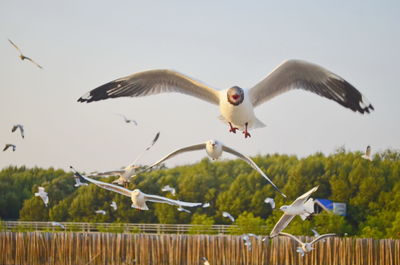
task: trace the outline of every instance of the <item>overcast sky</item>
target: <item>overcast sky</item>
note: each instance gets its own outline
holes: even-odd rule
[[[0,169],[9,165],[66,168],[71,164],[83,171],[115,169],[131,163],[152,140],[157,131],[162,132],[159,141],[140,161],[144,164],[151,163],[177,148],[216,138],[229,146],[248,155],[280,153],[297,155],[301,157],[320,151],[329,154],[342,146],[351,151],[362,150],[370,144],[374,151],[400,148],[400,91],[397,80],[400,75],[400,1],[108,1],[10,1],[0,0],[0,90],[0,144],[13,143],[18,146],[15,152],[0,152]],[[293,58],[307,60],[325,67],[349,81],[374,105],[375,111],[369,115],[356,114],[334,102],[304,91],[290,91],[256,108],[256,116],[266,124],[266,128],[251,130],[251,139],[245,139],[241,133],[235,135],[228,132],[228,126],[217,119],[219,112],[217,107],[192,97],[174,93],[138,98],[120,98],[85,104],[75,102],[78,98],[93,88],[120,77],[144,70],[162,68],[175,70],[195,78],[217,89],[223,89],[236,85],[249,88],[258,82],[284,60]],[[167,166],[197,162],[206,155],[204,151],[172,158]],[[17,52],[6,39],[12,39],[26,54],[44,66],[43,71],[30,63],[19,59]],[[27,138],[22,139],[10,129],[16,123],[24,124]],[[127,124],[116,113],[122,113],[138,122],[138,126]]]

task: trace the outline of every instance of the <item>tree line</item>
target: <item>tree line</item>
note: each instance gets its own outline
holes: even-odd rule
[[[360,152],[347,152],[343,147],[328,155],[318,153],[302,158],[292,155],[275,154],[252,157],[257,164],[289,198],[284,198],[273,189],[271,185],[245,162],[238,160],[225,160],[213,162],[206,158],[195,164],[169,168],[164,168],[137,175],[129,185],[129,189],[137,188],[148,194],[156,194],[179,200],[194,202],[209,202],[211,206],[207,208],[191,208],[189,213],[178,211],[176,207],[164,204],[148,203],[150,211],[141,211],[131,208],[130,198],[102,189],[92,184],[75,188],[72,173],[61,170],[9,166],[0,171],[0,219],[6,220],[44,221],[146,223],[215,224],[231,224],[230,220],[221,216],[224,210],[236,217],[235,223],[243,230],[237,232],[255,232],[266,235],[283,214],[278,208],[285,204],[289,204],[296,198],[313,187],[319,185],[319,189],[312,197],[347,203],[347,217],[340,216],[325,212],[314,216],[310,220],[302,222],[297,216],[285,231],[300,235],[311,235],[312,227],[321,233],[331,232],[353,236],[379,238],[400,238],[400,151],[388,150],[375,154],[373,161],[362,159]],[[40,198],[33,196],[39,186],[45,187],[49,197],[49,204],[47,208]],[[263,201],[267,196],[275,199],[277,209],[273,210]],[[160,190],[166,185],[174,187],[177,191],[175,196]],[[117,203],[118,208],[115,212],[110,205],[113,200]],[[99,179],[106,182],[114,181],[116,177]],[[107,215],[95,214],[99,209],[105,210]],[[262,226],[268,226],[266,231],[256,230]]]

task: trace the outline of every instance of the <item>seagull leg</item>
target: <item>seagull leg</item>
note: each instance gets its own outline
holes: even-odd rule
[[[245,131],[244,129],[243,133],[245,136],[245,138],[250,137],[251,137],[251,136],[247,129],[248,124],[246,121],[245,126]]]
[[[229,133],[230,132],[236,133],[236,129],[237,130],[239,129],[237,127],[233,127],[232,123],[230,122],[228,122],[230,127]]]

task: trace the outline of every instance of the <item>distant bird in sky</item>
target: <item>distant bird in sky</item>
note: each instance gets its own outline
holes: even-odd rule
[[[275,202],[273,198],[267,197],[264,201],[265,203],[270,204],[270,205],[273,210],[275,207]]]
[[[65,229],[65,226],[62,224],[58,222],[53,222],[55,221],[51,222],[52,227],[53,226],[57,226],[63,229]]]
[[[296,251],[303,256],[304,256],[304,254],[313,250],[314,248],[311,246],[314,244],[319,241],[328,237],[332,237],[337,235],[333,233],[320,235],[310,242],[309,243],[305,243],[295,236],[288,233],[280,232],[279,235],[288,237],[296,241],[300,244],[300,248],[299,246]]]
[[[12,144],[6,144],[3,150],[3,152],[10,148],[11,146],[13,153],[16,149],[16,145]]]
[[[230,132],[236,133],[238,129],[242,130],[245,138],[250,137],[248,129],[266,126],[254,115],[254,108],[267,101],[285,92],[295,89],[302,89],[335,101],[345,107],[357,112],[364,113],[374,109],[364,96],[354,87],[341,77],[318,65],[300,60],[287,60],[277,67],[264,79],[250,89],[246,89],[236,86],[223,90],[217,90],[180,73],[170,70],[151,70],[137,73],[114,80],[90,91],[78,99],[78,102],[90,102],[119,97],[137,97],[157,94],[167,92],[176,92],[193,96],[218,106],[221,114],[220,119],[229,124]]]
[[[122,117],[123,117],[124,121],[127,123],[133,123],[134,125],[138,125],[136,121],[132,119],[127,118],[126,116],[122,114],[116,113],[116,115],[118,115]]]
[[[233,222],[235,221],[235,218],[229,213],[224,211],[223,213],[222,211],[222,216],[230,219],[232,223]]]
[[[132,202],[132,207],[142,210],[149,210],[146,204],[147,201],[160,203],[164,203],[181,207],[196,207],[202,205],[202,203],[195,203],[179,201],[156,195],[145,194],[138,189],[132,191],[128,189],[115,185],[108,183],[95,180],[90,178],[83,175],[78,172],[71,166],[71,170],[77,175],[90,182],[104,189],[118,193],[131,198]]]
[[[117,205],[115,201],[111,201],[113,202],[109,205],[115,210],[113,211],[117,210]]]
[[[316,237],[320,236],[320,235],[315,229],[311,229],[312,233],[313,231],[314,237]]]
[[[34,194],[35,196],[40,197],[43,201],[46,207],[47,207],[47,206],[49,202],[48,194],[49,193],[45,192],[45,188],[43,187],[38,187],[38,192]]]
[[[24,138],[24,129],[23,125],[19,124],[15,125],[12,127],[12,132],[15,132],[18,128],[20,131],[21,137]]]
[[[371,146],[368,145],[366,149],[366,150],[365,154],[362,155],[362,159],[363,158],[367,160],[371,161],[373,160],[371,154]]]
[[[96,210],[95,213],[98,214],[106,215],[106,211],[104,210]]]
[[[314,200],[311,198],[309,199],[312,193],[318,189],[318,185],[296,199],[291,205],[284,205],[279,208],[284,212],[284,213],[280,219],[276,224],[272,230],[270,234],[270,238],[277,236],[283,229],[285,229],[295,216],[299,215],[303,221],[311,214],[314,213]]]
[[[250,157],[246,156],[216,140],[209,140],[207,142],[184,147],[179,149],[172,152],[153,164],[146,168],[145,170],[148,170],[175,156],[181,153],[192,151],[202,150],[205,149],[208,156],[215,160],[222,156],[223,151],[224,151],[233,155],[244,161],[263,176],[282,196],[286,197],[286,195],[281,192],[278,188],[266,175],[256,164]]]
[[[13,46],[16,48],[20,55],[19,56],[21,60],[25,60],[25,59],[30,61],[35,65],[40,68],[43,69],[43,67],[30,58],[22,54],[22,53],[18,46],[13,42],[9,39],[8,40],[11,44]]]
[[[74,187],[85,186],[89,185],[87,184],[89,183],[82,183],[79,177],[74,175],[75,181]]]
[[[203,265],[210,265],[210,264],[207,258],[206,257],[202,257],[203,263]]]
[[[171,187],[168,185],[167,185],[163,187],[162,190],[164,192],[170,192],[174,197],[176,193],[176,192],[175,188]]]

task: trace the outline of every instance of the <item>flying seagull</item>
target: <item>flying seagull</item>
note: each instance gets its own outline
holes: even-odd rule
[[[13,42],[9,39],[8,40],[11,44],[11,45],[15,47],[20,54],[19,56],[21,60],[25,60],[25,59],[30,61],[35,65],[40,68],[43,69],[43,67],[30,58],[22,54],[22,53],[18,46]]]
[[[163,187],[162,190],[164,192],[170,192],[174,197],[176,193],[176,192],[175,188],[171,187],[168,185],[167,185]]]
[[[279,235],[288,237],[296,241],[300,244],[300,248],[299,246],[296,251],[303,256],[304,256],[304,254],[313,250],[314,249],[312,246],[312,245],[321,240],[325,238],[330,237],[336,236],[336,234],[332,233],[320,235],[310,242],[309,243],[305,243],[295,236],[288,233],[280,232]]]
[[[127,123],[132,123],[137,126],[138,125],[136,121],[132,119],[128,119],[125,115],[117,113],[115,114],[118,115],[122,117],[123,117],[124,121]]]
[[[373,160],[371,154],[371,147],[368,145],[366,149],[366,150],[365,154],[362,155],[362,159],[363,158],[367,160],[371,161]]]
[[[280,219],[276,224],[272,230],[270,234],[270,238],[277,236],[283,229],[285,229],[295,216],[299,215],[303,221],[311,214],[314,213],[314,200],[311,198],[309,199],[312,193],[318,189],[318,185],[309,191],[299,197],[289,206],[285,205],[280,207],[280,208],[284,213]]]
[[[236,86],[223,90],[217,90],[180,73],[170,70],[151,70],[137,73],[111,81],[90,91],[78,99],[78,102],[90,102],[119,97],[137,97],[157,94],[167,92],[176,92],[193,96],[218,106],[221,114],[220,119],[229,124],[230,132],[236,133],[238,129],[242,130],[245,137],[251,137],[247,129],[266,126],[254,115],[254,108],[267,101],[285,92],[295,89],[303,89],[335,101],[345,107],[357,112],[364,113],[374,109],[364,96],[354,87],[341,77],[318,65],[300,60],[286,60],[276,68],[261,81],[250,89],[246,89]]]
[[[44,187],[38,187],[38,192],[33,195],[40,197],[43,201],[46,207],[47,207],[47,206],[49,202],[48,193],[46,192],[45,191]]]
[[[95,213],[98,214],[106,215],[106,211],[102,210],[96,210]]]
[[[262,175],[282,196],[286,197],[286,195],[281,192],[278,188],[266,175],[256,164],[250,157],[246,156],[227,146],[216,140],[210,140],[204,143],[197,144],[181,148],[172,152],[150,166],[144,170],[150,169],[171,158],[181,153],[192,151],[201,150],[205,149],[208,156],[215,160],[222,156],[223,151],[224,151],[236,156],[250,165],[254,169]]]
[[[97,173],[91,176],[96,177],[116,176],[115,175],[119,176],[119,178],[113,181],[114,185],[115,184],[121,185],[126,187],[126,186],[134,176],[138,173],[137,170],[139,168],[136,164],[138,160],[142,157],[144,153],[150,149],[156,143],[159,138],[160,134],[160,132],[158,132],[152,141],[152,142],[142,153],[137,156],[133,163],[132,163],[121,170],[116,170],[98,173]]]
[[[24,130],[23,125],[19,124],[15,125],[12,127],[12,132],[15,132],[18,128],[20,131],[21,137],[24,138]]]
[[[111,201],[113,202],[109,205],[115,210],[113,211],[117,210],[117,205],[115,201]]]
[[[265,203],[270,204],[270,205],[273,210],[275,207],[275,202],[273,198],[267,197],[264,201]]]
[[[89,185],[87,184],[89,183],[82,183],[79,177],[74,175],[75,181],[74,187],[85,186]]]
[[[229,213],[224,211],[222,214],[222,216],[228,218],[233,222],[235,221],[235,218]]]
[[[149,210],[146,204],[147,201],[161,203],[165,203],[176,206],[181,207],[196,207],[202,205],[202,203],[196,203],[186,202],[175,200],[170,199],[165,197],[154,195],[146,194],[142,192],[138,189],[132,190],[134,191],[119,186],[108,183],[95,180],[85,176],[76,171],[72,166],[70,166],[71,170],[77,175],[90,182],[104,189],[108,190],[130,197],[132,201],[131,207],[141,210]]]
[[[16,145],[12,144],[6,144],[3,150],[3,152],[7,150],[7,149],[11,147],[13,151],[13,153],[16,149]]]
[[[252,233],[247,233],[249,234],[243,234],[241,237],[245,243],[244,244],[248,249],[249,250],[251,251],[252,249],[252,244],[250,238],[251,237],[257,237],[256,235]]]
[[[210,207],[210,203],[206,202],[207,203],[203,203],[202,207],[205,208],[206,208]]]
[[[52,223],[51,221],[51,225],[54,226],[58,226],[63,229],[65,229],[65,226],[62,224],[58,222],[53,221]]]

